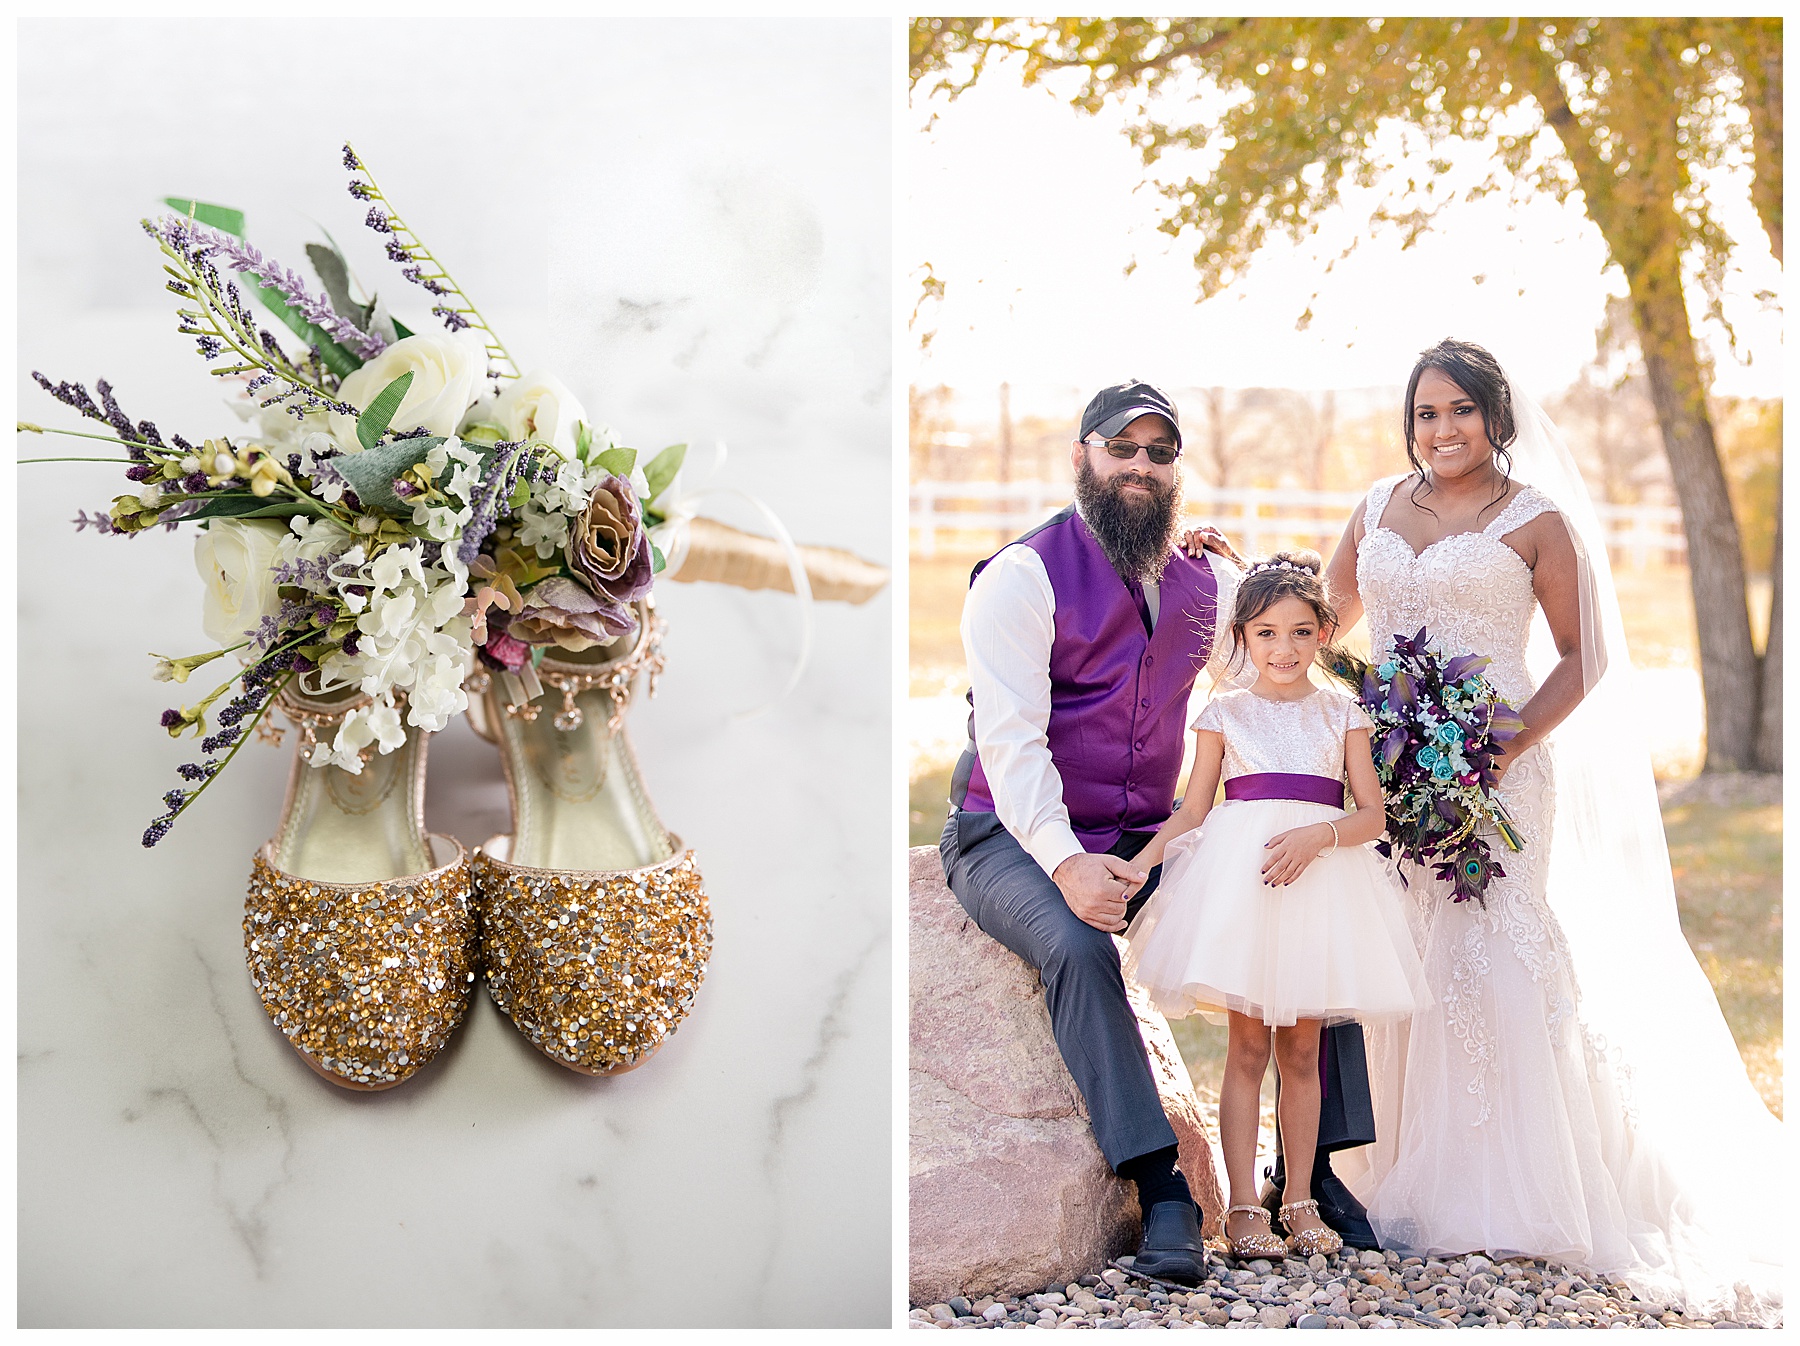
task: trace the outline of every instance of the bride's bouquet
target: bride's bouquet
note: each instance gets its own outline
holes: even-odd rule
[[[20,421],[21,433],[73,435],[118,446],[130,491],[76,526],[128,537],[157,526],[201,525],[195,558],[207,586],[203,627],[215,648],[180,656],[155,656],[154,677],[178,683],[226,655],[242,666],[193,703],[162,712],[164,729],[199,740],[201,760],[186,763],[142,841],[153,846],[233,758],[287,683],[304,675],[309,693],[361,692],[331,741],[313,744],[307,760],[357,773],[375,752],[392,752],[406,742],[401,720],[425,732],[441,731],[488,675],[501,679],[515,705],[542,692],[534,671],[549,648],[578,651],[629,636],[666,553],[713,552],[692,576],[752,587],[788,587],[785,575],[745,575],[762,540],[716,525],[700,530],[676,483],[686,448],[678,444],[646,459],[591,421],[568,388],[549,372],[522,372],[475,306],[385,197],[349,145],[343,149],[350,190],[401,276],[422,291],[442,332],[412,331],[377,293],[360,287],[340,249],[325,243],[306,247],[318,288],[248,243],[241,211],[171,198],[172,212],[142,225],[161,253],[180,325],[214,375],[232,384],[244,431],[195,441],[124,414],[110,386],[36,380],[51,396],[105,427],[106,434],[56,430]],[[850,577],[854,598],[866,597],[886,575],[850,556],[786,544],[791,560],[862,567]]]
[[[1350,687],[1376,724],[1370,740],[1387,816],[1387,838],[1374,847],[1382,855],[1433,866],[1436,878],[1452,883],[1452,900],[1482,902],[1490,879],[1505,875],[1478,829],[1489,824],[1511,851],[1523,850],[1523,842],[1495,791],[1493,763],[1503,745],[1523,729],[1523,720],[1481,674],[1491,660],[1469,653],[1445,660],[1422,629],[1412,638],[1395,635],[1390,656],[1375,666],[1333,646],[1322,660],[1328,671]]]

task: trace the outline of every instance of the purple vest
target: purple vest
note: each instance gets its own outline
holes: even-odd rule
[[[1183,755],[1187,701],[1195,679],[1210,654],[1216,625],[1216,578],[1208,562],[1177,552],[1160,581],[1159,615],[1153,635],[1146,632],[1134,600],[1078,513],[1071,507],[1010,545],[1028,546],[1041,556],[1055,597],[1048,746],[1063,786],[1063,798],[1076,837],[1089,852],[1107,851],[1125,830],[1155,830],[1171,815]],[[968,811],[995,810],[977,746],[960,807]]]

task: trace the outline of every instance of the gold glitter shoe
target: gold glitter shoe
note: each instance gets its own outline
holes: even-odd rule
[[[482,926],[482,960],[490,996],[540,1051],[570,1069],[598,1076],[637,1068],[666,1040],[690,1009],[711,951],[711,915],[693,855],[661,823],[645,792],[622,718],[637,676],[645,672],[654,695],[663,625],[647,599],[637,604],[638,629],[631,637],[576,654],[559,651],[536,666],[536,690],[505,674],[490,678],[480,710],[470,710],[476,730],[499,746],[513,807],[513,832],[486,842],[474,853],[473,872]]]
[[[1331,1255],[1343,1248],[1343,1240],[1338,1233],[1323,1223],[1319,1211],[1317,1200],[1306,1200],[1282,1205],[1279,1214],[1284,1227],[1290,1231],[1289,1247],[1303,1257],[1309,1257],[1315,1254]],[[1298,1213],[1309,1213],[1322,1223],[1318,1227],[1303,1229],[1293,1228],[1292,1216]]]
[[[1260,1205],[1246,1205],[1230,1206],[1226,1212],[1226,1221],[1233,1214],[1248,1215],[1259,1221],[1262,1227],[1240,1237],[1232,1237],[1226,1232],[1231,1254],[1240,1261],[1283,1256],[1287,1250],[1287,1242],[1273,1233],[1268,1211]]]
[[[408,729],[406,745],[390,754],[370,754],[360,775],[304,760],[320,733],[369,698],[356,696],[311,697],[288,685],[276,704],[301,730],[280,828],[254,859],[243,925],[249,971],[266,1012],[306,1063],[329,1082],[351,1089],[378,1090],[403,1082],[438,1053],[467,1012],[473,985],[478,942],[468,857],[460,842],[422,830],[425,735]]]

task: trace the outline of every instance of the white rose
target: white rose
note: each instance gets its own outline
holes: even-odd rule
[[[532,437],[552,444],[568,455],[573,455],[576,448],[575,425],[587,419],[584,409],[567,387],[551,374],[535,371],[509,383],[492,406],[484,409],[482,419],[499,427],[508,442]]]
[[[286,524],[272,520],[214,520],[196,538],[195,563],[205,585],[203,626],[208,638],[223,647],[238,643],[266,617],[278,614],[280,603],[272,570],[277,561],[277,549],[288,535]]]
[[[415,334],[393,344],[344,379],[338,398],[364,410],[387,385],[409,371],[415,377],[388,428],[399,431],[422,428],[431,435],[448,436],[456,433],[486,373],[487,357],[480,339],[466,332],[453,335]],[[338,413],[330,413],[331,432],[345,450],[358,450],[355,418]]]

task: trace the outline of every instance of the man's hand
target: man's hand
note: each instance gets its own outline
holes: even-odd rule
[[[1209,525],[1188,531],[1183,538],[1181,547],[1191,558],[1198,558],[1205,550],[1213,551],[1233,561],[1241,570],[1247,565],[1223,533]]]
[[[1148,874],[1132,863],[1111,855],[1082,853],[1070,856],[1058,865],[1052,876],[1071,911],[1082,921],[1106,933],[1120,933],[1127,927],[1124,918],[1127,888],[1145,883]]]

